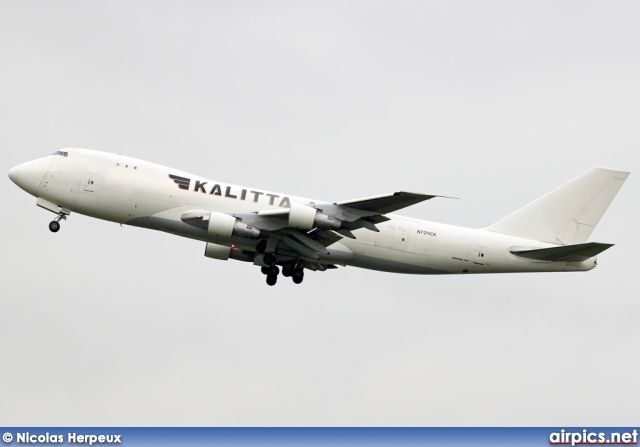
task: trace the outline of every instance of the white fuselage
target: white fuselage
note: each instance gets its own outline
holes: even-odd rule
[[[105,220],[163,231],[181,236],[224,245],[232,245],[247,250],[255,250],[256,240],[232,236],[224,240],[213,238],[206,230],[184,223],[180,217],[191,210],[204,210],[230,214],[282,209],[296,203],[305,204],[313,200],[209,180],[164,166],[120,155],[74,148],[67,156],[53,155],[35,161],[45,173],[41,181],[33,183],[32,190],[22,187],[35,196],[77,213]],[[379,233],[363,228],[354,231],[355,239],[345,237],[328,247],[330,254],[321,256],[320,262],[347,265],[390,272],[420,274],[441,274],[562,271],[581,271],[593,269],[595,258],[580,262],[543,262],[517,256],[509,252],[512,248],[529,249],[550,247],[554,244],[515,237],[485,230],[460,227],[391,215],[387,215],[391,220],[377,224]],[[188,188],[175,180],[170,175],[191,179]]]

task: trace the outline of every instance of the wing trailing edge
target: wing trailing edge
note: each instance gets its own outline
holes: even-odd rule
[[[402,191],[392,193],[383,195],[348,201],[336,202],[335,205],[351,208],[361,211],[372,212],[376,214],[383,214],[396,211],[403,208],[437,197],[445,197],[447,196],[431,195]]]

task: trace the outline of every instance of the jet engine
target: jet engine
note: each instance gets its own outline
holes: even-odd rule
[[[207,257],[219,260],[224,260],[233,259],[246,262],[253,262],[254,256],[255,258],[255,253],[244,251],[240,249],[221,245],[212,243],[206,243],[205,256]]]
[[[332,216],[320,213],[317,209],[306,205],[294,204],[290,207],[288,225],[291,227],[306,230],[310,230],[315,227],[334,230],[341,229],[342,221]]]
[[[246,224],[227,214],[215,212],[211,212],[209,217],[208,228],[208,233],[214,237],[229,238],[232,234],[236,236],[248,238],[258,238],[265,235],[262,234],[262,230],[252,225]]]

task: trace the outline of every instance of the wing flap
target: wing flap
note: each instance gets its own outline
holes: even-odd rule
[[[511,253],[518,256],[543,261],[554,261],[581,262],[595,256],[613,246],[615,244],[610,244],[591,242],[589,243],[577,244],[538,249],[530,249],[524,250],[512,249]]]

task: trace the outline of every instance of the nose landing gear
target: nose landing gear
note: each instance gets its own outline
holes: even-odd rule
[[[62,212],[60,212],[56,218],[51,222],[49,224],[49,228],[51,232],[55,233],[59,231],[61,226],[60,223],[61,220],[66,220],[68,213]]]

